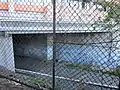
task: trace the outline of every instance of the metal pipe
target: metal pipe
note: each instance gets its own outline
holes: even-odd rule
[[[51,90],[55,90],[55,68],[56,54],[56,40],[55,42],[56,38],[56,0],[53,0],[53,80],[52,85],[53,83],[52,87],[53,89]]]

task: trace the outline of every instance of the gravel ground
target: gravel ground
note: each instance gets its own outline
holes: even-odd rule
[[[44,78],[42,78],[34,77],[21,74],[13,72],[12,72],[1,66],[0,68],[0,90],[1,90],[1,89],[4,85],[4,88],[5,88],[5,86],[10,86],[8,87],[7,87],[6,88],[12,87],[14,86],[14,88],[16,87],[17,88],[22,88],[23,86],[23,89],[21,90],[36,90],[34,89],[33,89],[29,87],[25,86],[26,85],[32,86],[36,88],[40,88],[42,90],[51,90],[51,88],[49,84],[49,82],[48,84],[46,79],[46,82]],[[10,89],[11,90],[20,90],[18,89]],[[25,85],[22,84],[23,82]],[[8,90],[10,90],[8,89],[6,89]],[[15,82],[16,81],[18,82]]]

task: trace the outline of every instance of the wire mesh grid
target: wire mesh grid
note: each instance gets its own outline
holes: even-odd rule
[[[120,62],[119,58],[120,48],[119,50],[120,40],[119,22],[120,12],[120,0],[0,0],[0,62],[0,85],[10,84],[15,86],[22,86],[24,85],[37,90],[116,90],[120,89],[119,76],[120,78]]]

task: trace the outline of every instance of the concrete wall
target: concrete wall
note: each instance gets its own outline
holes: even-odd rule
[[[56,49],[57,53],[56,52],[57,56],[57,59],[61,61],[62,60],[73,62],[88,63],[88,64],[90,63],[94,63],[92,64],[98,65],[110,68],[114,68],[116,64],[116,60],[115,62],[111,57],[111,37],[110,33],[82,33],[78,34],[59,34],[57,37],[57,51]]]
[[[47,60],[52,60],[53,58],[53,35],[51,34],[47,34]]]
[[[0,36],[0,66],[5,68],[9,70],[15,71],[14,58],[13,47],[12,36],[6,36],[2,35],[4,36]]]
[[[88,63],[92,63],[96,65],[101,65],[105,67],[112,68],[113,68],[116,66],[116,62],[114,58],[119,58],[115,56],[114,52],[111,52],[111,38],[112,38],[110,33],[73,33],[71,34],[57,34],[56,40],[57,44],[56,49],[56,59],[59,61],[66,61],[75,62]],[[20,56],[34,58],[40,60],[52,60],[53,58],[53,38],[52,34],[41,34],[37,35],[33,34],[31,35],[14,35],[14,51],[16,56]],[[22,57],[21,59],[23,59]]]
[[[109,42],[111,37],[110,38],[110,33],[103,33],[97,32],[99,33],[95,32],[97,33],[91,32],[92,33],[87,32],[89,33],[85,32],[87,33],[75,33],[65,34],[67,33],[63,34],[57,34],[57,40],[56,38],[57,42],[59,42],[72,43],[79,44],[83,44],[96,43],[105,42]]]

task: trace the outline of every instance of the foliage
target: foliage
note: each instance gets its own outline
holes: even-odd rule
[[[118,29],[120,26],[120,3],[114,2],[114,0],[111,0],[110,2],[103,0],[105,1],[96,0],[100,2],[98,3],[100,3],[104,6],[106,7],[106,13],[108,14],[105,15],[105,19],[99,22],[102,23],[104,24],[101,24],[101,28],[105,29],[103,30],[108,29]],[[105,74],[114,75],[120,77],[120,67],[118,67],[115,69],[110,71],[109,69],[109,71],[97,70],[98,71],[99,71]],[[96,21],[95,24],[96,26]]]
[[[69,63],[71,64],[66,64],[67,67],[74,69],[74,68],[79,69],[87,70],[91,68],[92,68],[92,64],[85,64],[73,63]]]
[[[98,28],[98,26],[97,22],[98,24],[98,22],[102,25],[100,25],[99,26],[102,26],[100,27],[104,30],[109,29],[118,29],[120,26],[120,3],[114,2],[114,0],[111,0],[110,2],[103,0],[98,0],[96,1],[102,4],[102,5],[106,7],[106,11],[104,11],[108,14],[106,14],[104,20],[96,22],[94,24],[95,26],[96,24]],[[114,75],[120,77],[120,67],[117,67],[116,69],[109,71],[111,70],[107,71],[99,70],[95,70],[95,72],[101,72],[105,74]]]
[[[32,77],[27,80],[26,81],[28,84],[35,85],[39,87],[42,87],[51,89],[51,85],[49,84],[48,80],[47,80],[43,78],[38,78]]]
[[[98,4],[99,3],[106,8],[105,14],[106,13],[104,16],[104,19],[100,21],[95,22],[94,25],[97,25],[96,27],[98,27],[98,22],[99,23],[101,24],[99,26],[103,29],[110,29],[115,28],[120,25],[120,3],[117,3],[113,1],[109,2],[104,0],[105,1],[100,1],[98,0]]]
[[[105,2],[104,4],[106,8],[108,8],[107,12],[108,14],[106,16],[105,21],[109,21],[112,20],[116,22],[116,21],[120,19],[120,4],[119,4],[112,2]]]
[[[105,72],[101,71],[105,74],[107,74],[116,76],[120,77],[120,68],[116,68],[115,70],[111,71],[103,71]]]
[[[120,67],[118,67],[113,70],[105,71],[101,69],[100,70],[100,66],[89,64],[81,64],[77,63],[79,64],[75,63],[70,63],[72,64],[66,64],[67,67],[73,69],[79,69],[88,71],[93,72],[99,73],[100,72],[104,74],[112,75],[120,77]]]

